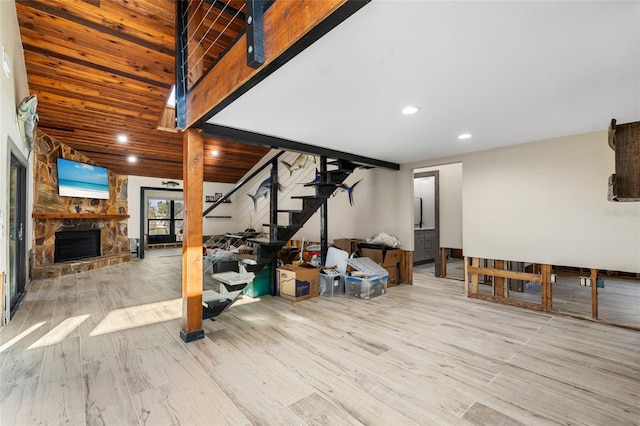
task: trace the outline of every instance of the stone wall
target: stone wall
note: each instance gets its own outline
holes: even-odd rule
[[[99,166],[89,158],[42,132],[38,130],[36,143],[34,149],[34,205],[33,209],[34,213],[83,213],[106,214],[127,214],[127,184],[128,176],[117,175],[109,171],[109,185],[110,199],[104,200],[70,197],[62,197],[58,195],[58,181],[56,163],[57,157],[89,164]]]
[[[39,130],[34,149],[34,194],[33,213],[89,215],[127,215],[127,177],[108,172],[110,199],[104,200],[70,197],[62,197],[58,195],[58,182],[56,162],[57,157],[98,166],[89,158]],[[127,219],[119,219],[94,217],[90,218],[76,217],[72,218],[34,218],[34,234],[32,268],[33,278],[39,277],[37,270],[50,267],[54,262],[54,254],[55,232],[62,230],[78,230],[99,229],[101,233],[101,252],[103,256],[130,259],[130,251],[127,226]],[[90,260],[82,261],[74,262],[87,265],[79,270],[92,269],[96,262]]]

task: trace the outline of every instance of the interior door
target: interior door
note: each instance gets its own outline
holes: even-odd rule
[[[9,272],[9,282],[10,316],[12,318],[25,292],[26,276],[26,203],[26,167],[12,155],[10,163],[9,219],[9,253],[10,257]]]

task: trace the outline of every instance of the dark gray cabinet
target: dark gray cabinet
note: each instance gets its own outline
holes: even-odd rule
[[[414,231],[414,241],[415,245],[414,250],[414,264],[424,263],[434,261],[438,251],[438,243],[436,239],[436,233],[435,229],[418,229]]]

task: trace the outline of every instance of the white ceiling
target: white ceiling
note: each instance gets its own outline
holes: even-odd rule
[[[252,131],[398,163],[403,163],[605,129],[613,117],[620,123],[640,120],[640,1],[523,1],[501,2],[406,1],[374,0],[214,117],[208,122]],[[421,110],[413,116],[404,116],[399,111],[408,104],[421,106]],[[474,134],[470,140],[458,140],[456,136],[466,132]]]

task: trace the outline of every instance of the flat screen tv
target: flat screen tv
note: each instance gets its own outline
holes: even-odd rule
[[[58,184],[58,191],[60,196],[100,199],[109,199],[108,172],[106,168],[91,165],[61,158],[57,158]]]

